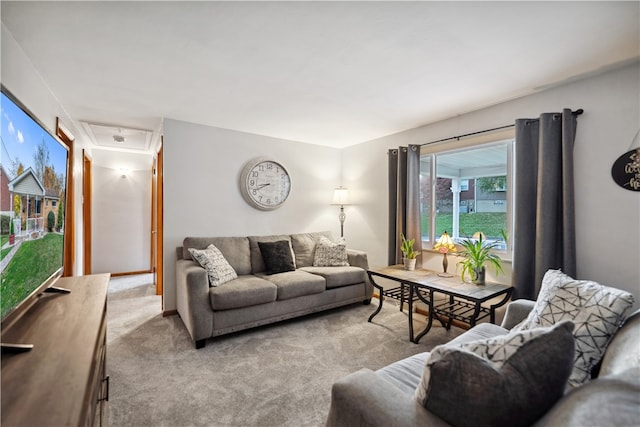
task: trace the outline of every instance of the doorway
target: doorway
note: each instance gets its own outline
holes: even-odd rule
[[[91,274],[91,223],[92,187],[92,177],[91,173],[92,159],[83,148],[83,171],[82,194],[83,229],[83,246],[84,250],[83,261],[83,274],[87,275]]]

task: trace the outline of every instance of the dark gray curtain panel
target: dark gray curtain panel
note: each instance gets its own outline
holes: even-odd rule
[[[513,299],[523,298],[536,299],[540,288],[543,276],[548,269],[560,269],[567,274],[575,277],[576,267],[573,150],[577,124],[576,115],[569,109],[564,109],[562,113],[544,113],[537,119],[516,119],[515,162],[516,181],[514,194],[515,214],[513,245],[513,270],[512,283],[515,287]]]
[[[400,234],[403,233],[409,239],[415,238],[414,250],[421,252],[420,198],[419,174],[420,170],[420,145],[411,145],[388,150],[388,169],[389,177],[388,181],[389,207],[388,265],[402,263]],[[417,265],[421,265],[421,256],[418,257]]]

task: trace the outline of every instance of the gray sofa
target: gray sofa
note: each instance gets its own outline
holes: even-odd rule
[[[626,426],[637,425],[640,420],[640,309],[629,316],[622,327],[617,332],[605,352],[597,378],[565,394],[535,425],[540,426]],[[419,383],[429,352],[418,354],[394,363],[376,371],[362,369],[339,380],[332,386],[331,405],[326,425],[332,427],[345,426],[448,426],[446,422],[426,409],[413,399],[414,392]],[[510,303],[501,326],[485,323],[479,324],[450,342],[463,343],[504,334],[526,317],[534,305],[533,301],[517,300]],[[459,401],[459,410],[464,413],[465,407],[464,401]]]
[[[177,248],[176,280],[177,292],[177,310],[197,348],[205,347],[206,339],[213,337],[358,302],[369,304],[374,289],[367,279],[368,260],[365,252],[347,249],[348,266],[313,267],[315,247],[321,235],[331,239],[331,233],[327,232],[281,235],[237,237],[186,237],[182,246]],[[217,287],[210,287],[207,273],[191,256],[188,248],[203,249],[211,244],[215,245],[237,274],[238,278]],[[295,261],[295,270],[274,274],[267,274],[259,242],[275,242],[283,240],[290,241]]]

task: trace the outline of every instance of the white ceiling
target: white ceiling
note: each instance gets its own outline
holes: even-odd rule
[[[351,145],[468,112],[637,60],[640,56],[640,2],[212,2],[15,2],[1,1],[1,20],[79,127],[82,122],[159,132],[164,117],[297,141],[339,147]]]

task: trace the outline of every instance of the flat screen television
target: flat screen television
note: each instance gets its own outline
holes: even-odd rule
[[[66,210],[66,192],[69,167],[69,148],[51,132],[20,102],[2,85],[0,103],[0,135],[1,143],[0,166],[2,176],[0,182],[0,231],[1,253],[0,296],[2,331],[9,327],[23,315],[44,291],[52,289],[61,290],[52,286],[62,274],[64,259],[64,218]]]

